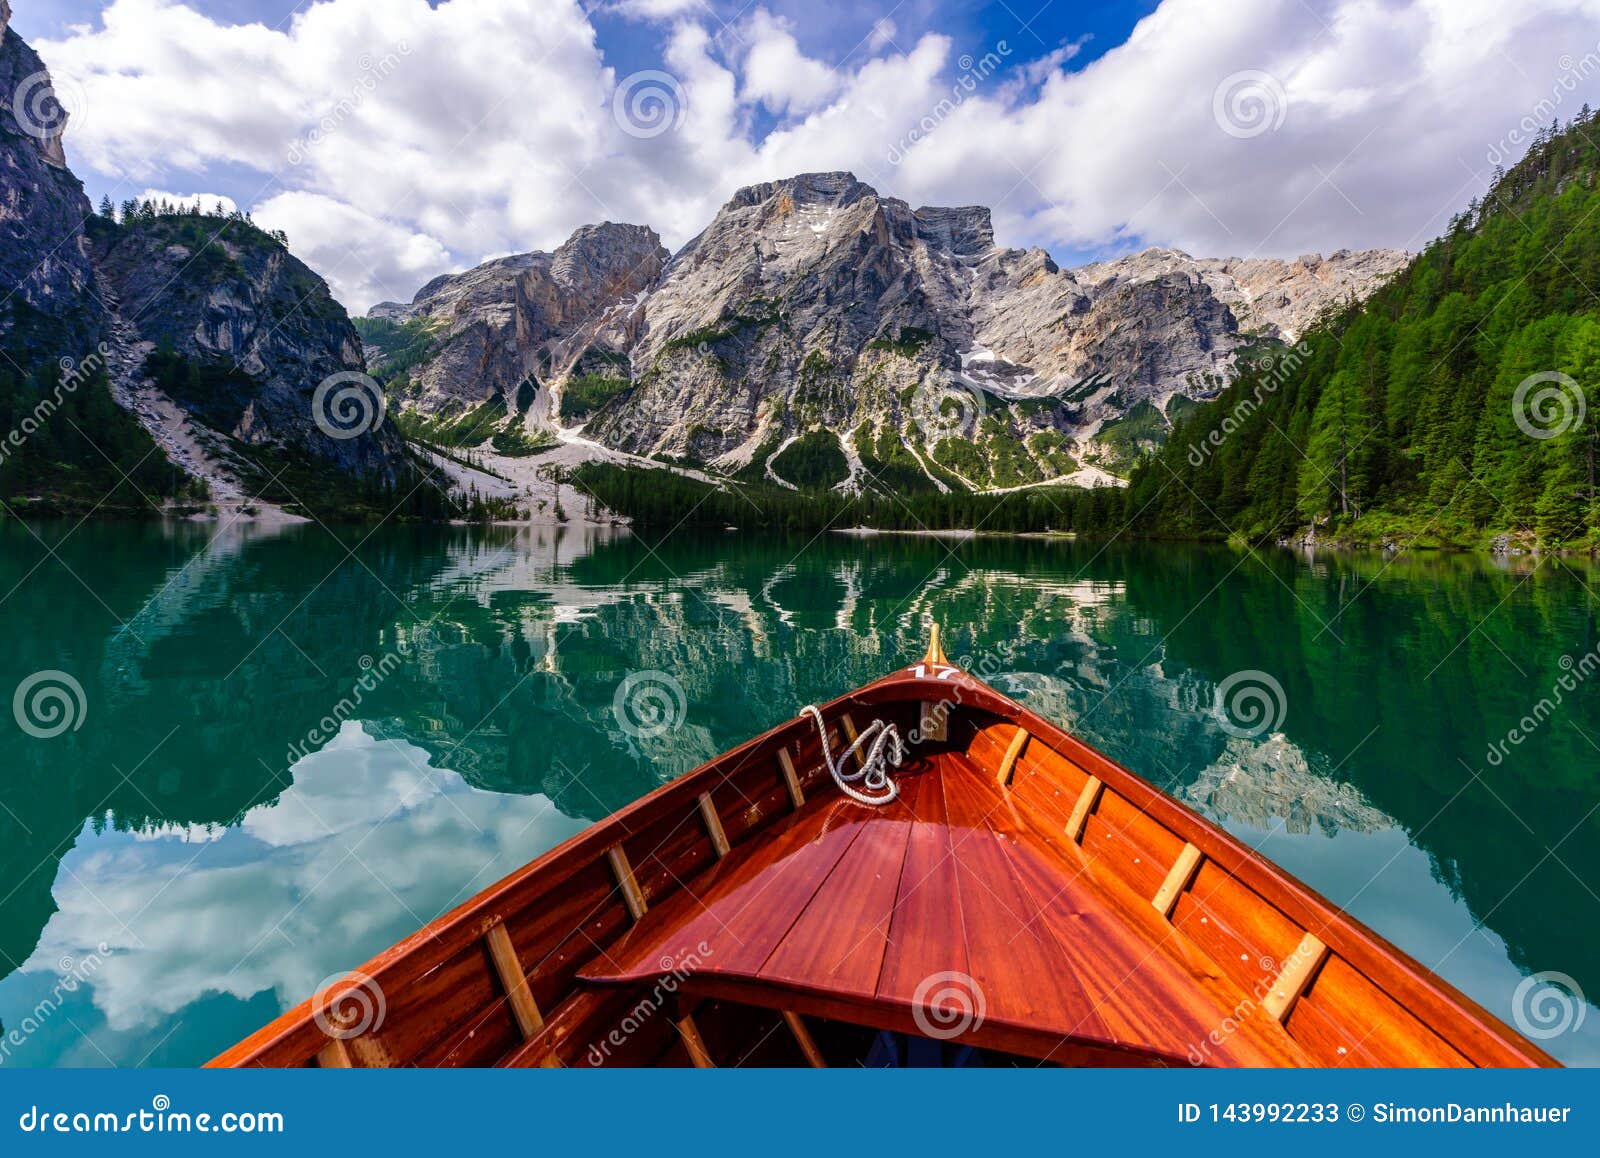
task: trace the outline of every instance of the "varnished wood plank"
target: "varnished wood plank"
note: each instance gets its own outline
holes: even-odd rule
[[[698,799],[671,820],[619,842],[633,870],[633,875],[648,908],[711,865],[719,857],[700,811]]]
[[[952,753],[942,758],[942,780],[963,921],[975,1005],[979,994],[989,1017],[1019,1025],[1032,1025],[1080,1039],[1114,1041],[1058,944],[1039,921],[1040,907],[1012,872],[1010,842],[989,823],[990,815],[1004,807],[992,780]]]
[[[1293,1039],[1305,1050],[1314,1064],[1326,1067],[1377,1067],[1383,1063],[1364,1047],[1371,1028],[1337,1025],[1325,1014],[1303,996],[1290,1009],[1283,1025]]]
[[[826,803],[819,802],[769,855],[753,858],[707,900],[709,921],[697,922],[708,929],[703,939],[710,948],[708,969],[754,977],[864,829],[874,809],[846,801]]]
[[[1131,893],[1121,902],[1107,895],[1086,859],[1074,865],[1061,860],[1065,849],[1082,856],[1075,845],[1032,828],[1022,815],[1007,807],[990,810],[985,821],[1008,843],[1010,866],[1035,903],[1039,926],[1052,936],[1109,1034],[1108,1040],[1130,1049],[1159,1055],[1176,1064],[1214,1064],[1255,1065],[1305,1064],[1306,1059],[1275,1020],[1256,1013],[1256,1025],[1244,1025],[1256,1003],[1247,994],[1223,982],[1217,974],[1190,968],[1179,948],[1166,943],[1177,936],[1143,898]],[[1211,1042],[1212,1032],[1225,1024],[1231,1028]],[[973,768],[969,780],[983,780],[982,771]]]
[[[1195,1063],[1188,1051],[1197,1050],[1198,1064],[1310,1065],[1310,1057],[1270,1018],[1259,1012],[1259,996],[1266,987],[1238,986],[1226,979],[1216,963],[1160,914],[1148,899],[1150,891],[1134,891],[1117,866],[1108,865],[1067,839],[1056,811],[1048,810],[1038,816],[1037,839],[1068,857],[1068,866],[1093,885],[1098,902],[1085,910],[1060,912],[1076,893],[1064,885],[1059,868],[1035,867],[1036,896],[1056,895],[1061,899],[1045,903],[1047,921],[1062,945],[1075,959],[1091,995],[1113,994],[1099,1009],[1113,1030],[1177,1053],[1177,1058]],[[1218,1026],[1228,1027],[1214,1043],[1210,1035]],[[1031,820],[1036,810],[1026,806],[1022,811]]]
[[[826,1062],[822,1054],[800,1014],[788,1009],[782,1011],[782,1016],[809,1066],[813,1068],[826,1068]]]
[[[532,1037],[543,1028],[544,1020],[532,996],[525,974],[504,924],[498,922],[485,933],[485,940],[493,965],[506,994],[523,1037]]]
[[[1085,844],[1098,821],[1117,834],[1137,856],[1142,856],[1153,865],[1170,866],[1188,843],[1194,843],[1176,834],[1137,808],[1122,793],[1103,791],[1085,826]]]
[[[1197,981],[1213,980],[1222,977],[1222,972],[1216,962],[1189,938],[1174,934],[1173,926],[1160,916],[1148,902],[1145,894],[1136,891],[1119,875],[1071,841],[1049,820],[1036,827],[1040,836],[1053,848],[1060,848],[1068,873],[1079,874],[1092,883],[1123,923],[1128,923],[1150,942],[1156,944]]]
[[[1194,876],[1203,857],[1201,850],[1192,844],[1186,844],[1180,852],[1152,901],[1154,908],[1164,916],[1169,916],[1180,893],[1187,887]]]
[[[906,850],[877,989],[879,998],[909,1006],[918,987],[933,972],[967,973],[968,963],[964,930],[938,762],[929,770],[904,780],[901,801],[911,815]]]
[[[1308,931],[1287,961],[1283,963],[1276,981],[1262,1002],[1264,1011],[1281,1022],[1327,955],[1327,946]]]
[[[627,1058],[617,1058],[615,1043],[609,1039],[610,1032],[624,1021],[632,1021],[635,1033],[627,1035],[629,1046],[636,1051],[640,1044],[635,1038],[645,1038],[644,1049],[647,1054],[653,1047],[651,1042],[676,1039],[672,1019],[666,1009],[655,1009],[654,1001],[637,988],[580,988],[548,1012],[544,1029],[494,1062],[497,1068],[552,1068],[626,1062]],[[651,1013],[640,1018],[637,1013],[641,998],[650,1002]]]
[[[725,856],[730,850],[730,845],[721,821],[721,817],[712,801],[711,794],[707,792],[701,794],[698,800],[699,810],[715,851],[718,858]]]
[[[1452,1043],[1441,1037],[1435,1029],[1422,1022],[1339,956],[1329,956],[1306,992],[1291,1010],[1291,1014],[1309,1004],[1325,1015],[1332,1025],[1356,1035],[1365,1051],[1384,1066],[1413,1067],[1461,1066],[1471,1064]]]
[[[644,981],[666,971],[662,960],[674,961],[691,951],[703,961],[702,968],[753,977],[859,833],[873,810],[850,802],[817,803],[779,823],[764,839],[738,845],[709,871],[650,911],[647,918],[607,950],[608,962],[596,962],[581,973],[584,978],[601,982]]]
[[[1208,858],[1200,863],[1190,887],[1179,895],[1170,918],[1173,924],[1210,955],[1224,972],[1246,991],[1264,993],[1270,984],[1278,961],[1287,960],[1303,932],[1274,907],[1265,905],[1243,885]]]
[[[901,799],[892,804],[872,810],[859,835],[826,878],[760,969],[762,979],[824,987],[835,991],[868,996],[876,990],[912,822],[911,808]]]
[[[630,863],[621,845],[615,844],[606,849],[606,857],[622,893],[626,905],[631,916],[637,921],[645,915],[647,908],[645,897],[635,877]]]
[[[1029,739],[1029,734],[1025,728],[1019,726],[1004,753],[1001,759],[997,773],[997,783],[1003,787],[1008,786],[1011,782],[1016,763]]]
[[[378,980],[360,983],[370,996],[380,990],[384,993],[385,1016],[364,1038],[378,1038],[391,1064],[438,1067],[485,1064],[521,1038],[513,1014],[481,940],[469,945],[411,984],[392,991]],[[354,1038],[349,1042],[358,1065],[366,1063]]]
[[[1070,815],[1065,828],[1065,833],[1068,839],[1075,841],[1081,840],[1087,818],[1097,802],[1103,789],[1103,782],[1097,777],[1091,776],[1084,786]]]

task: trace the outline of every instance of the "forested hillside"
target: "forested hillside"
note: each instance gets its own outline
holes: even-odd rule
[[[1484,545],[1500,535],[1547,549],[1596,546],[1596,387],[1600,382],[1600,126],[1588,107],[1563,130],[1553,124],[1481,201],[1476,201],[1397,278],[1363,305],[1347,308],[1274,363],[1252,367],[1218,399],[1178,426],[1166,448],[1134,474],[1125,511],[1137,528],[1154,533],[1272,539],[1313,527],[1318,538],[1364,543]]]

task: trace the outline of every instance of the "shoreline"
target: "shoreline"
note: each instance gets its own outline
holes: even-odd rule
[[[880,536],[903,536],[907,537],[964,539],[987,538],[1017,539],[1022,538],[1067,541],[1076,541],[1082,537],[1076,532],[1030,531],[1017,532],[974,529],[885,529],[858,526],[832,529],[828,533],[856,538],[868,538]]]
[[[1252,543],[1235,538],[1162,535],[1095,536],[1071,531],[1016,531],[955,528],[906,529],[854,526],[826,529],[827,534],[863,541],[883,537],[953,541],[978,540],[1029,540],[1064,543],[1118,541],[1130,544],[1205,546],[1232,549],[1269,547],[1302,555],[1325,553],[1348,554],[1467,556],[1506,561],[1535,562],[1542,559],[1600,562],[1600,552],[1585,550],[1542,551],[1528,545],[1514,548],[1436,543],[1400,546],[1391,542],[1369,543],[1322,539],[1312,542],[1288,538]],[[363,517],[307,517],[282,508],[260,509],[251,515],[206,504],[155,511],[148,509],[100,509],[87,514],[71,505],[23,512],[8,504],[0,504],[0,522],[45,523],[67,520],[107,523],[228,524],[270,530],[323,522],[344,526],[375,526],[389,521],[397,525],[587,530],[634,533],[651,529],[615,512],[589,517],[570,510],[560,519],[552,509],[535,506],[520,518],[423,520]],[[719,533],[705,528],[695,528],[707,534]],[[772,532],[772,537],[783,538],[784,532]]]

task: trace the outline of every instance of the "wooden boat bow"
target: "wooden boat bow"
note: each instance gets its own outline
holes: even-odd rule
[[[792,719],[653,792],[527,865],[224,1053],[212,1065],[475,1065],[810,1064],[970,1058],[1098,1065],[1554,1065],[1554,1061],[1402,952],[1196,813],[946,659],[936,628],[924,659],[823,706],[830,749],[839,753],[871,720],[893,725],[909,743],[897,801],[877,809],[843,797],[831,779],[813,720]],[[353,1002],[384,1012],[352,1028],[339,1010]]]

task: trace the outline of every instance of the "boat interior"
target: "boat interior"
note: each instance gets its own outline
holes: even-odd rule
[[[910,738],[892,803],[869,807],[843,795],[826,766],[816,724],[803,716],[752,740],[608,818],[431,924],[224,1054],[213,1065],[432,1066],[1007,1066],[1453,1066],[1550,1064],[1550,1060],[1450,987],[1238,842],[1087,746],[955,669],[936,688],[922,665],[825,706],[829,750],[836,755],[876,719]]]

